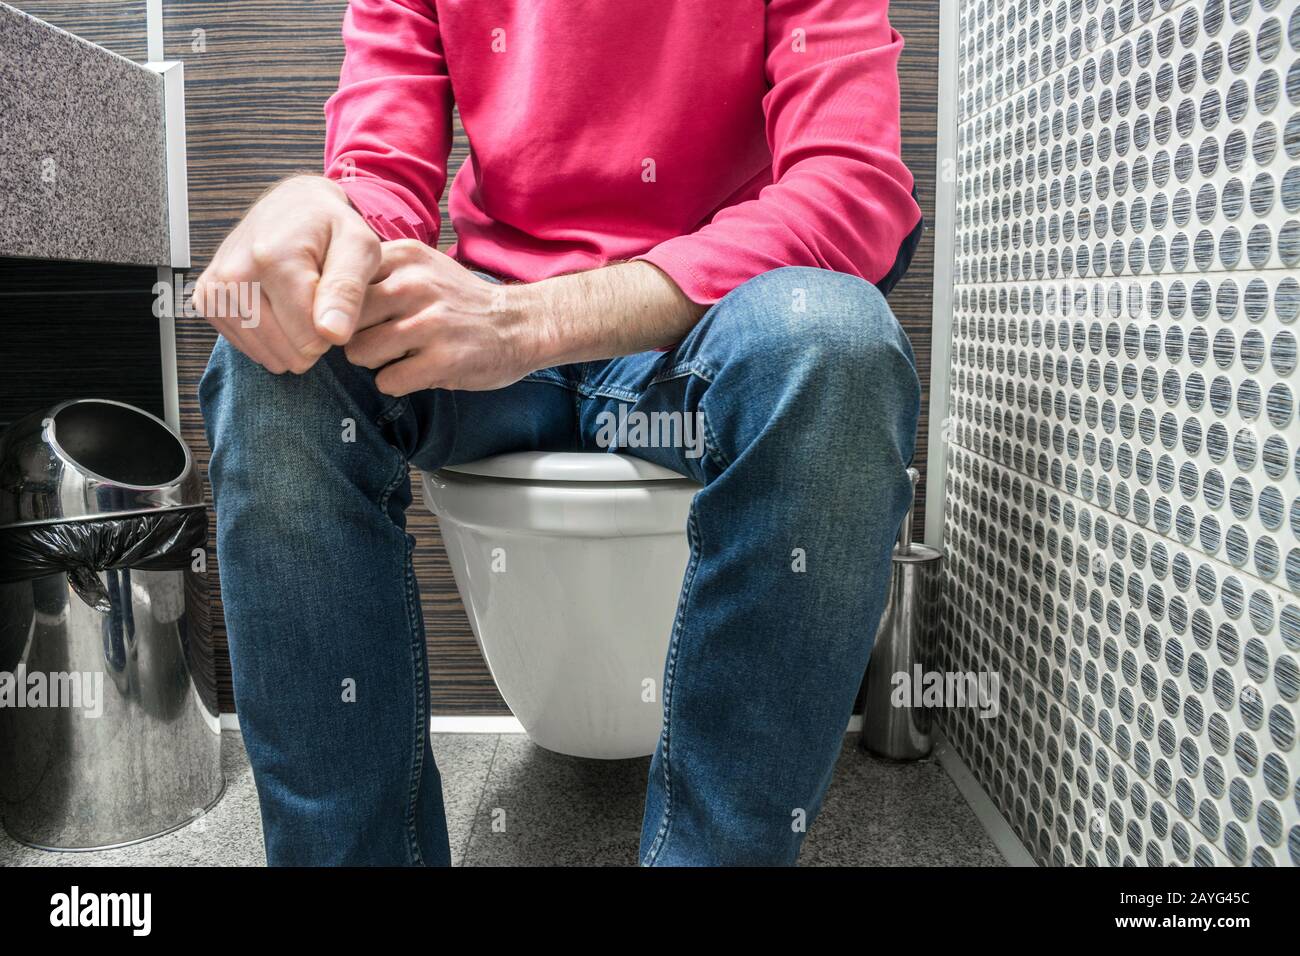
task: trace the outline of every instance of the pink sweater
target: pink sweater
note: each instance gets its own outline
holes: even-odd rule
[[[887,21],[887,0],[352,0],[343,26],[346,54],[338,91],[327,103],[326,167],[381,238],[439,239],[439,200],[445,185],[455,102],[472,149],[452,185],[448,208],[458,241],[451,253],[468,266],[527,281],[639,257],[661,268],[696,302],[712,303],[755,274],[786,265],[814,266],[856,275],[888,288],[905,267],[920,229],[912,176],[900,158],[898,58],[904,42]]]

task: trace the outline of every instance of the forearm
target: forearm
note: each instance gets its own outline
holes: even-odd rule
[[[690,300],[670,278],[647,262],[631,262],[502,288],[506,308],[516,312],[527,330],[532,365],[536,368],[610,358],[670,345],[681,340],[708,308]]]

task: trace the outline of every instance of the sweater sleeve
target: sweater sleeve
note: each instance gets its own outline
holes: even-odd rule
[[[382,239],[413,238],[436,245],[440,227],[438,203],[445,185],[451,142],[452,95],[433,0],[350,0],[342,30],[346,51],[337,92],[326,102],[325,176],[338,182],[355,208]]]
[[[786,265],[813,266],[855,275],[877,284],[893,274],[895,265],[921,219],[913,193],[913,176],[901,160],[900,97],[897,64],[904,40],[888,23],[888,0],[768,0],[766,20],[766,71],[769,88],[763,100],[768,145],[773,157],[772,181],[754,199],[723,209],[695,232],[666,240],[639,257],[664,270],[694,302],[710,304],[755,275]]]

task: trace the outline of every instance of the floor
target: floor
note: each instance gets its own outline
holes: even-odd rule
[[[648,759],[611,762],[586,761],[547,752],[518,734],[438,734],[433,746],[443,777],[454,865],[635,865]],[[847,737],[824,808],[808,836],[799,864],[806,866],[1002,866],[1006,863],[945,771],[934,760],[902,765],[878,760],[859,752],[855,736]],[[255,790],[238,733],[223,734],[223,760],[228,783],[226,795],[212,811],[178,832],[128,848],[90,853],[53,853],[25,848],[0,832],[0,866],[117,865],[201,865],[256,866],[264,863]]]

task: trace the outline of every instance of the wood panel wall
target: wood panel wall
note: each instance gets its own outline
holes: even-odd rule
[[[146,0],[4,0],[11,6],[84,39],[104,47],[121,56],[140,62],[147,60]]]
[[[221,240],[247,206],[266,188],[285,175],[320,169],[324,129],[322,105],[335,86],[343,52],[338,32],[346,0],[165,0],[166,55],[185,62],[191,234],[195,275],[202,269]],[[453,582],[436,524],[419,499],[418,481],[409,524],[418,541],[416,561],[428,636],[433,712],[443,714],[507,714],[478,651]],[[900,68],[903,91],[904,158],[916,176],[918,194],[928,223],[934,215],[938,23],[938,0],[895,0],[891,7],[892,22],[907,41]],[[929,377],[933,241],[928,229],[909,272],[891,295],[891,303],[912,340],[923,385]],[[182,431],[205,471],[209,455],[194,394],[215,337],[203,322],[182,317],[177,324]],[[222,709],[234,710],[215,561],[209,570]],[[459,127],[452,168],[466,157],[469,147]],[[69,7],[66,2],[18,4],[39,16],[38,7]],[[924,441],[919,443],[917,465],[924,475]]]
[[[914,526],[917,540],[922,537],[925,521],[926,434],[928,430],[929,377],[931,368],[935,198],[936,192],[936,138],[939,29],[939,0],[893,0],[890,5],[890,21],[906,41],[899,68],[902,102],[903,159],[915,176],[917,194],[927,226],[908,273],[891,292],[888,300],[911,340],[923,389],[916,455],[913,463],[922,476],[917,492],[917,514]]]

